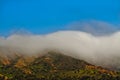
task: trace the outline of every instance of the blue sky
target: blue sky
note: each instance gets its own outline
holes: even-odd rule
[[[42,34],[52,32],[59,30],[62,30],[66,28],[65,25],[68,24],[69,24],[75,21],[90,20],[98,20],[107,22],[113,24],[119,24],[120,22],[120,0],[0,0],[0,35],[6,35],[10,33],[11,31],[15,30],[24,29],[29,31],[35,34]]]

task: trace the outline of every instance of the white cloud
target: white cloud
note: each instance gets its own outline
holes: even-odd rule
[[[15,52],[19,53],[20,54],[36,55],[38,53],[43,54],[43,51],[46,50],[57,50],[61,52],[66,55],[71,56],[75,58],[81,59],[91,63],[103,66],[118,68],[120,68],[120,34],[119,30],[118,32],[111,33],[111,35],[93,36],[95,35],[86,32],[78,31],[60,31],[58,32],[57,32],[45,35],[24,35],[14,34],[6,38],[0,38],[0,54],[3,55],[11,55]],[[103,27],[103,24],[99,24],[99,25]],[[12,52],[9,51],[11,50],[14,52]]]

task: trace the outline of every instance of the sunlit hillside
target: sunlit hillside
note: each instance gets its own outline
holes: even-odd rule
[[[0,80],[120,80],[120,72],[110,70],[110,69],[99,67],[101,66],[96,66],[86,62],[82,60],[78,60],[68,56],[66,56],[58,52],[49,51],[46,55],[37,57],[30,57],[17,56],[17,54],[15,59],[6,58],[2,59],[1,58],[0,67]]]

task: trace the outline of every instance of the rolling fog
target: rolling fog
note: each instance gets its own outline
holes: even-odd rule
[[[44,55],[44,51],[47,50],[55,50],[60,52],[63,54],[79,59],[81,59],[93,64],[102,66],[107,67],[112,67],[116,69],[119,69],[120,67],[120,32],[118,31],[113,33],[109,35],[96,36],[92,34],[86,32],[78,31],[73,31],[68,30],[64,31],[60,31],[44,35],[37,35],[13,34],[7,37],[8,38],[2,37],[0,37],[0,55],[7,55],[12,56],[13,54],[13,52],[8,51],[10,50],[16,52],[17,52],[20,54],[29,55],[33,56],[38,54]]]

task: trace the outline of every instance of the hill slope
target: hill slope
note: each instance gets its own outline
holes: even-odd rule
[[[86,62],[82,60],[78,60],[68,56],[61,54],[58,52],[53,52],[51,51],[46,54],[47,55],[35,57],[31,56],[23,57],[25,56],[18,56],[17,54],[15,59],[7,58],[1,58],[0,63],[0,80],[120,80],[120,72],[118,72],[103,68],[102,67],[93,65]]]

